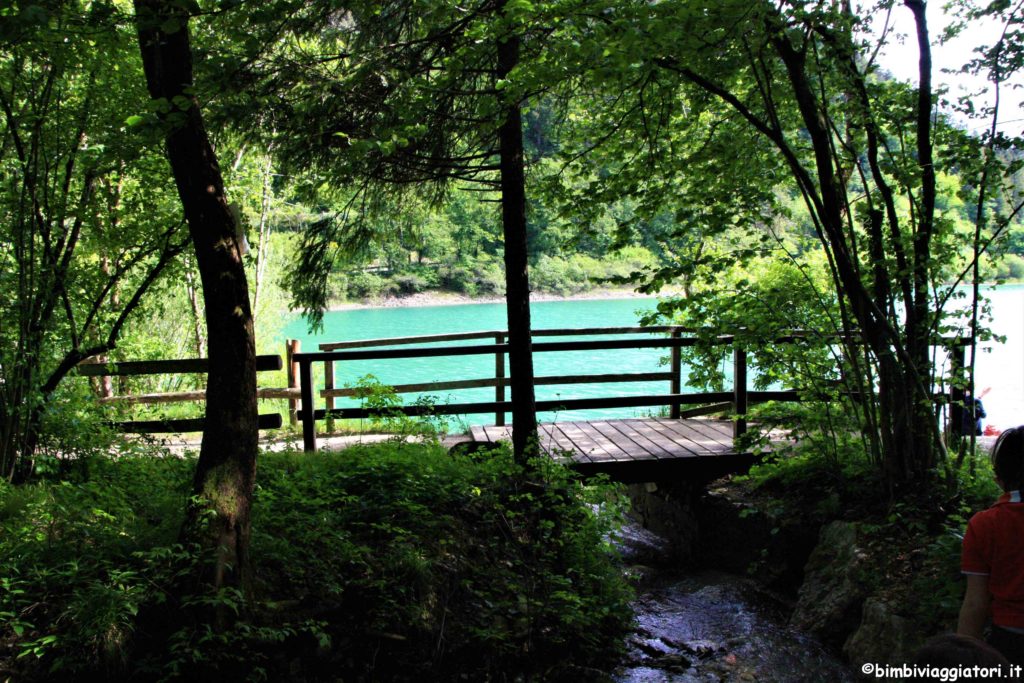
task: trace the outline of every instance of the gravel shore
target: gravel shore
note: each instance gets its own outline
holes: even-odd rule
[[[403,296],[372,299],[359,302],[332,302],[328,309],[334,311],[371,308],[418,307],[473,304],[480,303],[505,303],[504,297],[472,297],[454,292],[430,291]],[[549,293],[535,292],[531,294],[531,302],[608,299],[657,298],[651,295],[641,294],[630,288],[616,288],[612,289],[598,289],[565,296]],[[665,295],[672,295],[670,291]]]

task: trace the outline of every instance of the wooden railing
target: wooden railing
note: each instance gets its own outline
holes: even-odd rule
[[[182,359],[120,362],[115,363],[87,362],[77,365],[77,375],[95,377],[208,373],[208,358]],[[168,419],[137,421],[112,422],[111,426],[128,433],[178,433],[203,431],[204,418]],[[205,389],[185,392],[168,392],[100,397],[100,403],[147,404],[169,403],[205,400]],[[280,370],[283,366],[281,357],[277,355],[261,355],[256,357],[256,372]],[[258,415],[258,429],[270,429],[279,428],[283,422],[279,413]],[[261,398],[294,398],[295,390],[281,389],[260,389],[257,394]]]
[[[494,401],[402,406],[394,409],[409,416],[494,413],[496,424],[502,425],[513,404],[505,398],[508,385],[506,330],[483,331],[322,343],[318,353],[301,353],[298,342],[290,339],[286,345],[288,388],[258,388],[258,398],[288,399],[291,423],[301,420],[305,451],[316,451],[316,420],[374,417],[374,411],[366,408],[336,408],[336,398],[356,396],[357,389],[335,387],[335,364],[349,361],[484,355],[494,355],[494,377],[399,384],[392,387],[397,394],[494,387]],[[734,436],[745,433],[748,406],[765,401],[801,401],[803,396],[795,390],[749,391],[747,351],[734,344],[735,336],[721,335],[713,343],[733,346],[733,390],[725,392],[682,393],[681,349],[702,343],[698,337],[683,336],[689,330],[674,326],[534,330],[533,338],[635,334],[664,335],[655,338],[538,342],[531,344],[534,353],[620,349],[665,348],[669,350],[669,371],[536,376],[534,385],[560,385],[668,381],[668,393],[612,397],[542,400],[535,402],[538,411],[658,407],[668,407],[672,419],[730,410],[734,413]],[[207,358],[110,363],[84,362],[77,367],[77,374],[90,377],[196,373],[208,372]],[[203,418],[118,422],[114,426],[128,433],[155,433],[202,431]],[[103,397],[102,403],[149,404],[205,400],[205,390]],[[964,366],[964,350],[970,339],[942,339],[942,345],[951,349],[952,374]],[[312,365],[319,362],[325,365],[325,388],[318,393],[325,401],[325,409],[315,409]],[[950,396],[940,398],[952,401],[951,424],[959,424],[964,389],[953,388]],[[257,371],[281,370],[282,358],[276,355],[257,355]],[[493,343],[438,347],[392,348],[416,344],[484,340]],[[280,414],[259,415],[260,430],[281,427]],[[777,344],[807,340],[808,335],[797,332],[774,340]],[[682,406],[701,406],[686,410]]]
[[[355,395],[355,390],[335,388],[335,364],[354,361],[455,356],[493,355],[495,360],[494,377],[394,385],[395,393],[435,391],[487,387],[495,387],[495,400],[430,406],[403,406],[395,409],[408,416],[493,413],[497,424],[501,425],[512,404],[504,398],[508,382],[505,363],[507,330],[482,331],[319,344],[320,353],[294,353],[293,360],[299,367],[302,409],[297,413],[302,422],[305,451],[316,451],[315,421],[335,418],[344,419],[373,417],[373,411],[363,408],[336,408],[335,399]],[[743,418],[750,403],[772,400],[789,401],[801,400],[796,391],[751,392],[747,388],[747,353],[738,347],[733,350],[734,383],[732,392],[682,393],[681,360],[680,349],[700,343],[697,337],[684,337],[685,329],[673,326],[534,330],[533,337],[622,335],[627,334],[662,334],[656,338],[539,342],[532,344],[533,353],[619,349],[664,348],[670,349],[670,370],[660,372],[541,376],[535,377],[535,385],[556,385],[653,381],[668,381],[668,393],[651,395],[547,400],[537,401],[537,411],[617,408],[668,407],[673,418],[733,409],[737,416],[733,429],[737,436],[745,432],[747,423]],[[319,362],[325,364],[325,387],[319,394],[325,401],[325,408],[315,410],[312,365]],[[486,340],[493,343],[442,347],[386,348],[413,344]],[[715,343],[725,345],[734,343],[734,336],[720,336]],[[699,405],[704,407],[688,411],[681,410],[684,405]]]
[[[318,348],[323,352],[410,345],[415,344],[488,339],[499,345],[506,344],[507,331],[493,330],[339,342],[321,343]],[[678,346],[672,351],[670,372],[662,372],[565,376],[537,376],[533,382],[537,385],[628,382],[669,380],[671,393],[678,393],[681,386],[681,366]],[[396,393],[403,393],[495,387],[495,402],[504,403],[508,384],[504,351],[495,353],[494,377],[486,378],[403,384],[392,387]],[[681,328],[669,327],[620,327],[616,328],[594,328],[535,330],[532,334],[533,338],[556,336],[595,336],[602,335],[669,332],[677,336]],[[325,387],[319,395],[326,400],[326,411],[335,410],[335,398],[355,396],[358,390],[350,388],[337,389],[335,385],[334,360],[325,360]],[[505,425],[505,411],[497,410],[495,415],[496,425]]]

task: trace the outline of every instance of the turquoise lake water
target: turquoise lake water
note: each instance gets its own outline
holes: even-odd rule
[[[1005,343],[987,342],[980,347],[977,360],[976,383],[979,392],[988,386],[992,391],[983,399],[988,416],[984,422],[1000,429],[1024,424],[1024,285],[1007,285],[985,292],[991,302],[992,320],[988,323],[995,334],[1005,337]]]
[[[293,320],[284,330],[284,336],[301,340],[303,351],[314,351],[324,342],[488,330],[505,330],[505,304],[466,304],[423,307],[380,307],[329,312],[325,315],[323,331],[315,336],[309,334],[302,319]],[[493,377],[495,361],[492,355],[357,361],[336,364],[336,387],[349,386],[368,373],[388,385],[422,382]],[[532,328],[537,329],[637,326],[640,313],[654,310],[655,299],[623,299],[556,301],[537,302],[531,306]],[[666,371],[658,362],[668,351],[664,349],[638,349],[579,352],[536,353],[534,359],[535,376]],[[669,393],[668,381],[652,382],[550,386],[537,386],[537,400]],[[432,393],[437,404],[495,400],[494,387]],[[563,411],[556,414],[559,420],[637,416],[650,409],[610,409],[585,411]],[[463,417],[466,424],[494,424],[494,414],[478,414]],[[339,398],[338,407],[357,406],[357,401]],[[462,341],[445,344],[420,344],[416,346],[467,345],[475,342]],[[405,403],[413,403],[420,394],[402,394]],[[541,413],[540,420],[556,420],[555,413]],[[604,335],[600,338],[629,338],[634,335],[613,336]],[[559,341],[579,338],[559,336]],[[494,341],[480,340],[484,345]]]
[[[282,335],[301,340],[303,351],[317,351],[319,343],[466,331],[506,329],[504,304],[469,304],[444,306],[368,308],[327,312],[322,333],[310,335],[302,318],[298,317],[287,324]],[[990,324],[994,332],[1006,338],[1006,344],[989,343],[983,346],[977,362],[977,387],[992,387],[984,402],[988,415],[986,423],[1002,428],[1024,423],[1024,285],[1011,285],[988,291],[994,320]],[[488,355],[437,358],[358,361],[336,364],[336,386],[350,386],[369,373],[387,385],[421,382],[493,377],[494,357]],[[636,326],[640,313],[654,310],[656,299],[631,298],[538,302],[531,305],[533,329]],[[667,371],[660,361],[669,352],[665,349],[639,349],[579,352],[536,353],[534,360],[536,376]],[[552,386],[537,386],[538,400],[669,393],[668,381]],[[541,420],[593,419],[599,417],[629,417],[648,414],[655,408],[552,412],[539,415]],[[434,394],[436,404],[494,400],[494,388],[479,388]],[[493,423],[494,415],[473,415],[463,418],[466,424]],[[338,406],[356,406],[354,400],[338,399]],[[416,401],[417,394],[403,394],[405,403]]]

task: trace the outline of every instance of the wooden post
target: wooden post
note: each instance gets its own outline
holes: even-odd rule
[[[300,386],[301,396],[304,452],[309,453],[315,453],[317,449],[316,443],[315,420],[315,408],[313,396],[312,368],[310,360],[300,360],[299,365]]]
[[[671,356],[670,377],[670,393],[675,394],[681,393],[681,347],[677,346],[673,346],[670,350]],[[670,406],[670,418],[675,419],[680,419],[680,404],[675,403]],[[672,330],[671,335],[672,339],[679,339],[681,335],[681,330],[678,328]]]
[[[286,342],[286,357],[287,385],[289,389],[299,389],[298,363],[293,360],[294,354],[299,353],[301,349],[301,340],[289,339]],[[288,405],[289,421],[292,426],[298,425],[297,412],[299,405],[297,400],[293,398],[288,398]]]
[[[747,353],[734,340],[734,410],[735,414],[734,429],[734,438],[738,438],[744,434],[747,426],[745,417],[747,412],[748,397],[747,392]]]
[[[495,355],[495,401],[500,402],[505,402],[505,352],[500,350]],[[497,426],[505,426],[505,413],[499,410],[496,414],[495,418]],[[505,343],[505,335],[500,333],[495,335],[495,343],[500,345]]]
[[[331,391],[335,389],[334,365],[333,361],[324,361],[325,375],[325,390]],[[327,410],[329,411],[335,408],[335,398],[329,395],[325,400]],[[333,433],[334,429],[334,419],[328,415],[326,423],[326,429],[328,433]]]

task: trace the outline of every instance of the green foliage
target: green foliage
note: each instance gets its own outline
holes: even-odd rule
[[[396,679],[441,680],[551,674],[572,666],[597,664],[615,657],[630,622],[627,589],[606,539],[618,513],[617,492],[607,486],[585,487],[564,470],[547,461],[527,470],[515,465],[507,451],[481,461],[450,455],[435,445],[389,443],[315,456],[299,454],[263,455],[254,504],[251,592],[193,593],[188,580],[202,556],[176,542],[195,461],[179,458],[93,459],[70,480],[0,488],[0,663],[22,680],[134,676],[152,680],[192,677],[276,680]],[[234,615],[221,626],[195,618],[213,612]]]
[[[396,409],[402,406],[402,400],[391,386],[383,384],[371,373],[358,379],[353,387],[355,398],[360,401],[361,407],[371,412],[370,429],[374,431],[381,431],[391,433],[408,433],[413,425],[413,421],[406,417],[402,411]]]
[[[916,490],[894,501],[890,499],[882,477],[863,454],[864,444],[849,440],[837,455],[810,444],[802,444],[777,458],[754,466],[746,477],[737,478],[737,483],[749,487],[749,494],[759,509],[768,509],[773,519],[796,520],[802,524],[823,525],[837,518],[857,522],[858,545],[868,558],[863,565],[870,568],[861,577],[874,594],[896,606],[900,613],[913,622],[916,633],[927,634],[954,629],[964,589],[960,565],[961,544],[968,519],[975,513],[990,506],[1000,493],[985,452],[973,455],[974,465],[953,473],[941,498]]]
[[[116,447],[128,448],[118,434],[107,426],[108,421],[116,417],[117,411],[108,409],[96,402],[88,382],[67,382],[58,389],[46,406],[41,418],[41,437],[34,459],[36,476],[46,476],[63,475],[67,469],[80,469],[93,459],[104,456]]]
[[[0,614],[4,615],[0,638],[7,646],[7,658],[17,668],[38,676],[47,671],[63,675],[118,671],[124,667],[140,606],[161,596],[162,587],[152,583],[157,578],[147,568],[146,552],[173,542],[182,518],[193,462],[179,458],[124,457],[116,461],[93,457],[75,480],[0,487],[0,576]]]
[[[332,457],[282,456],[282,465],[260,484],[256,499],[254,553],[269,552],[276,560],[260,578],[283,597],[330,606],[345,622],[332,624],[335,643],[345,635],[353,640],[339,656],[354,657],[367,674],[384,680],[429,662],[425,675],[439,680],[458,673],[476,679],[513,671],[545,672],[561,663],[596,661],[615,654],[615,637],[628,622],[625,586],[608,557],[609,508],[591,507],[586,503],[606,502],[607,489],[587,490],[556,466],[544,464],[538,472],[516,467],[506,451],[480,463],[454,458],[437,449],[401,444],[368,448],[354,448]],[[315,533],[296,534],[300,521],[312,514],[320,521]],[[378,657],[375,665],[369,651],[384,643],[399,659]]]
[[[377,274],[369,272],[361,272],[348,275],[347,280],[347,292],[350,297],[361,299],[372,299],[397,294],[398,288],[396,284]]]
[[[440,275],[436,266],[419,267],[410,265],[391,273],[381,273],[366,271],[351,272],[344,275],[344,298],[351,300],[369,300],[414,294],[435,288],[439,285]]]
[[[961,547],[967,523],[973,514],[990,506],[1001,493],[986,454],[981,451],[975,455],[974,471],[966,467],[954,474],[953,486],[957,493],[938,507],[915,499],[893,504],[876,524],[866,526],[869,547],[881,556],[890,573],[902,575],[894,587],[901,596],[899,601],[909,607],[909,614],[920,626],[921,633],[932,633],[954,628],[964,593],[963,576],[960,571]]]
[[[751,356],[756,368],[753,379],[753,387],[762,390],[774,385],[802,389],[838,379],[835,351],[821,338],[836,327],[836,301],[829,295],[823,263],[807,254],[800,261],[779,259],[780,253],[764,258],[747,258],[726,267],[718,263],[705,282],[691,286],[688,296],[660,303],[656,316],[695,330],[702,343],[693,350],[684,349],[683,354],[695,369],[688,380],[691,386],[722,391],[725,379],[721,359],[724,347],[715,343],[719,335],[731,335]],[[776,343],[777,339],[794,331],[807,331],[816,336],[799,343]]]
[[[827,334],[837,331],[838,304],[830,292],[825,264],[813,253],[802,254],[800,259],[780,257],[781,248],[758,255],[760,249],[743,249],[745,257],[728,265],[708,252],[709,263],[694,272],[687,296],[660,302],[657,312],[644,322],[671,322],[693,330],[699,343],[680,352],[688,369],[687,384],[704,391],[723,391],[731,388],[733,345],[721,345],[720,336],[731,336],[746,353],[751,387],[758,391],[788,389],[801,392],[801,403],[769,403],[752,406],[749,419],[758,421],[760,428],[749,433],[747,448],[774,452],[773,458],[788,449],[780,443],[768,448],[768,434],[773,427],[785,428],[794,442],[799,441],[839,463],[849,453],[871,456],[858,436],[865,426],[864,405],[850,399],[861,389],[851,378],[849,348]],[[783,342],[778,341],[800,330],[801,337]]]
[[[482,257],[464,265],[442,266],[439,270],[439,282],[446,288],[471,296],[499,296],[504,294],[505,288],[505,281],[503,268],[498,260],[488,257]]]
[[[135,31],[110,3],[47,3],[4,12],[0,34],[0,208],[0,287],[8,294],[0,304],[0,479],[28,473],[40,435],[42,412],[48,409],[58,387],[78,360],[113,349],[130,314],[187,243],[180,214],[162,155],[142,126],[125,126],[145,99]]]
[[[353,396],[360,402],[360,407],[369,411],[369,419],[367,424],[360,418],[354,431],[392,434],[399,438],[414,437],[433,439],[441,438],[450,431],[448,416],[435,414],[434,408],[438,402],[438,397],[433,395],[421,395],[412,404],[423,411],[420,415],[408,416],[400,409],[405,403],[392,386],[382,383],[372,373],[359,378],[351,388],[354,392]]]

